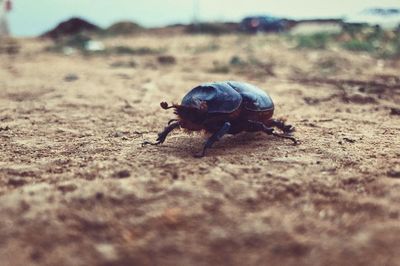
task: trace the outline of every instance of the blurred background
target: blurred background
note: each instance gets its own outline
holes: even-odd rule
[[[57,1],[45,0],[39,2],[30,0],[24,1],[0,0],[0,36],[28,37],[41,36],[55,40],[55,50],[69,53],[77,49],[92,52],[104,51],[105,47],[101,40],[96,39],[111,36],[132,35],[144,33],[153,34],[185,34],[202,33],[215,35],[245,33],[280,33],[290,37],[294,42],[296,47],[322,49],[333,44],[352,51],[370,52],[381,57],[391,57],[400,55],[399,27],[400,23],[400,3],[395,0],[373,1],[336,1],[332,3],[324,3],[316,0],[294,1],[289,0],[275,1],[263,1],[257,0],[245,1],[224,1],[199,0],[185,1],[181,0],[165,1],[155,0],[136,2],[126,0],[114,1],[73,1],[61,0]]]
[[[158,27],[180,23],[187,24],[194,21],[211,22],[239,22],[246,16],[267,15],[296,20],[321,18],[342,19],[349,22],[364,22],[384,24],[398,24],[400,16],[398,12],[367,12],[376,9],[388,10],[399,8],[400,4],[398,0],[367,1],[361,0],[326,2],[315,0],[306,0],[302,1],[284,0],[280,1],[272,0],[268,1],[256,0],[243,1],[235,0],[222,0],[218,1],[206,0],[182,0],[162,1],[158,0],[140,1],[121,0],[115,1],[101,0],[97,1],[85,0],[43,0],[39,1],[29,0],[1,0],[2,9],[8,11],[8,21],[11,32],[16,36],[36,36],[50,29],[60,22],[72,17],[80,17],[102,27],[107,27],[116,22],[123,20],[133,21],[145,27]]]
[[[292,266],[297,265],[399,265],[400,259],[400,87],[400,0],[345,0],[331,1],[309,0],[218,0],[142,0],[0,0],[0,236],[0,265],[266,265]],[[143,140],[156,140],[158,133],[174,115],[171,110],[161,111],[159,102],[178,103],[189,90],[199,84],[219,80],[235,80],[251,83],[268,92],[275,104],[274,118],[285,120],[296,127],[295,137],[302,143],[298,147],[271,136],[251,133],[224,137],[202,161],[191,157],[203,146],[203,137],[174,131],[160,147],[142,147]]]

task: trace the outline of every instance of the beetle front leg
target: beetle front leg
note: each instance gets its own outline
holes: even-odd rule
[[[149,145],[147,144],[154,145],[158,145],[164,142],[168,134],[175,129],[181,126],[179,122],[175,122],[170,124],[166,127],[164,129],[161,133],[158,134],[158,137],[155,142],[144,141],[142,144],[142,146]]]
[[[202,151],[198,154],[197,154],[194,156],[199,158],[201,157],[204,157],[206,150],[211,147],[214,143],[224,136],[230,130],[231,126],[232,125],[228,122],[225,122],[221,129],[212,135],[206,142],[203,147]]]

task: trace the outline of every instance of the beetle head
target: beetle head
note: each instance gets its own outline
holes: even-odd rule
[[[197,124],[199,125],[203,123],[206,120],[207,116],[207,110],[205,109],[194,108],[194,107],[179,106],[176,110],[176,112],[175,112],[182,120],[187,121],[193,124]]]
[[[192,105],[188,106],[175,104],[169,105],[165,102],[161,102],[160,105],[163,109],[169,109],[174,108],[175,110],[175,114],[176,114],[183,120],[189,121],[194,124],[202,124],[205,119],[207,118],[207,114],[208,108],[207,104],[205,101],[195,100]]]

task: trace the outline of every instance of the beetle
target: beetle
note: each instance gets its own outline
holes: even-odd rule
[[[269,135],[273,135],[277,137],[289,139],[296,145],[298,141],[290,135],[294,130],[293,126],[287,125],[281,120],[272,119],[274,112],[274,104],[270,96],[265,92],[256,86],[246,83],[234,81],[222,81],[202,84],[194,88],[186,94],[182,100],[181,104],[173,104],[170,106],[165,102],[161,102],[160,105],[163,109],[175,108],[176,119],[171,119],[163,131],[159,133],[156,142],[152,142],[146,141],[142,143],[143,146],[149,144],[154,145],[158,145],[163,143],[170,132],[178,128],[182,128],[188,131],[205,131],[211,135],[205,143],[200,153],[194,155],[197,157],[203,157],[207,149],[226,134],[236,134],[244,131],[249,132],[263,132]],[[274,132],[274,127],[278,128],[283,133],[279,134]]]

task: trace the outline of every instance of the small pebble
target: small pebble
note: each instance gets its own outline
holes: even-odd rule
[[[8,180],[8,185],[11,185],[17,187],[22,186],[27,183],[26,182],[24,179],[20,178],[13,177]]]
[[[400,178],[400,171],[393,170],[389,170],[387,173],[388,176],[392,178]]]
[[[101,243],[103,244],[97,244],[95,247],[96,249],[105,260],[110,261],[115,261],[118,259],[118,255],[116,250],[114,246],[110,244],[106,243]]]
[[[390,115],[400,115],[400,108],[391,108]]]
[[[119,171],[115,173],[114,173],[113,177],[116,178],[126,178],[130,177],[130,171],[126,170],[123,170]]]
[[[69,74],[64,77],[64,81],[69,82],[75,81],[79,79],[79,77],[75,74]]]
[[[171,64],[175,64],[176,62],[176,61],[175,57],[171,56],[159,56],[157,59],[160,64],[166,64],[164,65]]]

